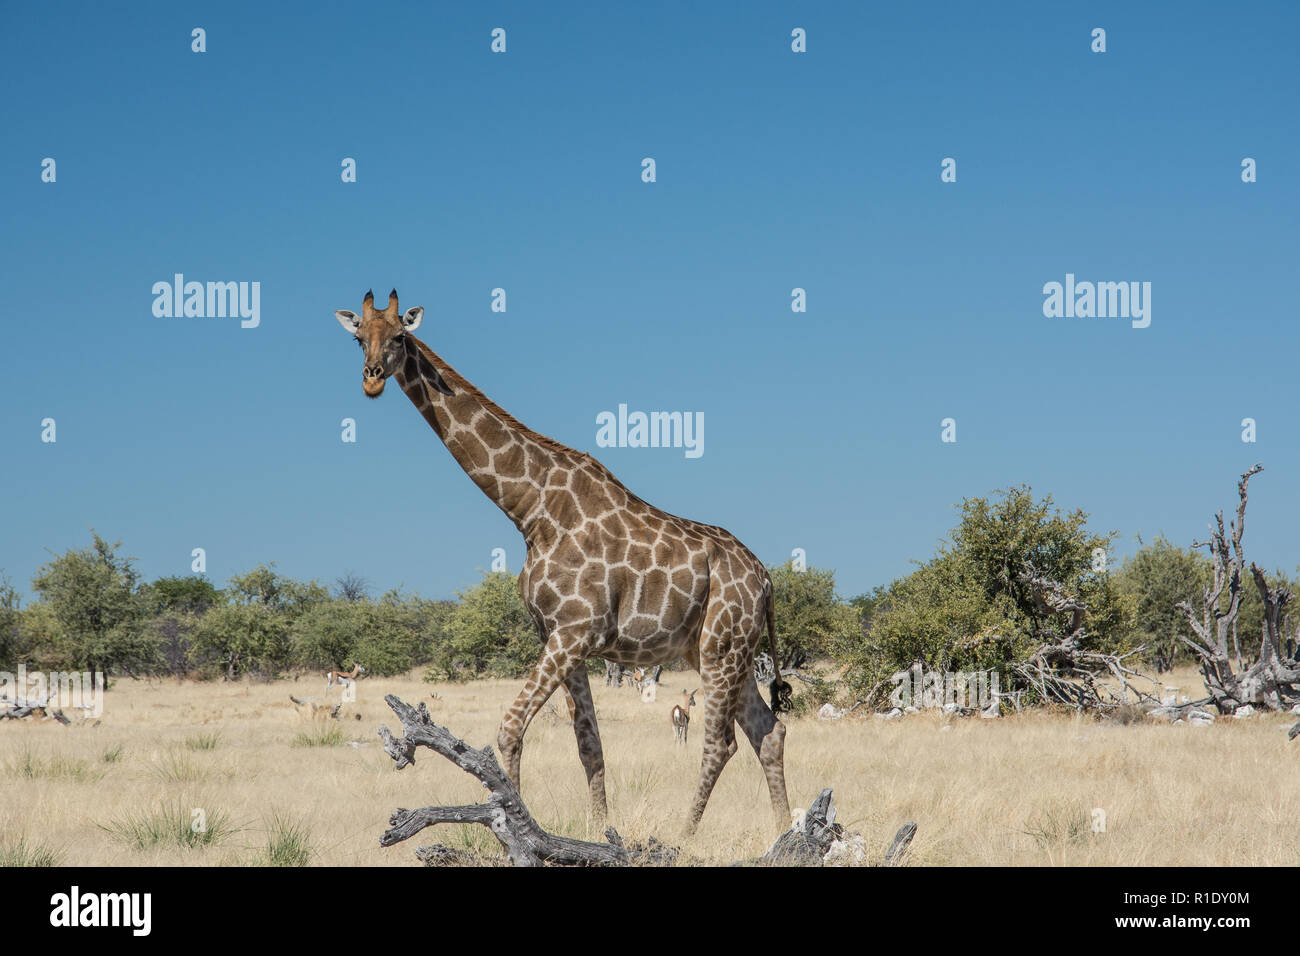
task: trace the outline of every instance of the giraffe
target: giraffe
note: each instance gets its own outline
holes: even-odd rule
[[[595,459],[528,428],[491,400],[412,334],[422,323],[423,307],[401,311],[395,289],[385,309],[376,310],[372,291],[365,294],[361,316],[340,309],[335,316],[363,349],[363,394],[378,398],[393,377],[472,481],[509,517],[525,538],[526,558],[519,579],[519,590],[544,644],[540,660],[501,722],[496,742],[510,780],[519,787],[523,735],[550,695],[563,686],[574,703],[574,733],[588,784],[593,816],[602,820],[607,814],[604,758],[585,661],[593,656],[636,667],[648,667],[683,657],[702,677],[705,741],[697,788],[688,814],[687,833],[694,833],[721,771],[737,749],[735,726],[738,722],[763,767],[778,832],[786,830],[790,820],[783,766],[785,727],[777,715],[788,707],[791,691],[777,667],[768,706],[753,676],[754,657],[766,627],[772,658],[777,659],[771,580],[763,563],[727,530],[669,514],[639,499]]]

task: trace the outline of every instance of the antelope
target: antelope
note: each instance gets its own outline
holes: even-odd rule
[[[325,690],[327,691],[333,684],[338,683],[345,689],[351,687],[357,677],[366,672],[365,668],[358,663],[354,663],[354,667],[351,672],[345,672],[336,670],[332,670],[327,673],[327,682]]]
[[[676,745],[686,745],[690,719],[690,710],[695,704],[695,695],[698,691],[698,687],[695,691],[682,691],[683,703],[674,706],[671,713],[671,719],[676,733]]]
[[[342,703],[332,706],[327,703],[316,703],[317,698],[300,699],[290,694],[290,700],[294,705],[298,717],[305,720],[322,720],[331,717],[337,719]]]

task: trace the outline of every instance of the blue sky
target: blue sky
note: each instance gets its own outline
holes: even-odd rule
[[[143,3],[12,10],[0,39],[4,77],[0,272],[11,298],[0,390],[1,567],[22,588],[50,552],[87,544],[90,527],[123,543],[146,577],[189,573],[191,548],[203,547],[215,582],[267,560],[291,575],[328,581],[345,571],[438,597],[473,583],[499,546],[518,569],[523,539],[470,482],[396,387],[373,403],[361,395],[361,354],[332,318],[371,288],[427,309],[420,337],[528,426],[597,455],[637,494],[666,510],[728,527],[770,564],[803,547],[812,565],[834,567],[846,596],[886,583],[932,553],[962,498],[1023,482],[1121,535],[1119,555],[1161,531],[1187,545],[1234,499],[1235,478],[1258,459],[1246,540],[1248,559],[1290,570],[1300,561],[1295,293],[1298,207],[1294,4],[1121,4],[370,4],[307,5]],[[232,318],[155,318],[151,285],[177,272],[191,280],[261,282],[261,326],[245,330]],[[1044,318],[1042,285],[1070,274],[1095,281],[1150,281],[1153,321]],[[704,413],[706,450],[596,448],[596,415],[619,407]],[[942,158],[957,159],[957,183],[940,183]],[[507,53],[489,52],[492,28],[507,30]],[[1107,53],[1090,52],[1092,28],[1107,29]],[[357,183],[340,182],[342,158],[357,160]],[[807,289],[807,313],[790,311],[792,288]],[[1241,442],[1242,418],[1257,419],[1258,442]],[[357,443],[340,441],[342,418],[356,418]],[[939,441],[943,418],[957,420],[957,443]],[[807,30],[807,53],[790,51],[792,28]],[[1242,158],[1257,160],[1258,182],[1241,182]],[[191,52],[192,28],[207,30],[207,53]],[[495,287],[507,290],[507,313],[489,311]],[[642,158],[656,159],[657,182],[641,182]],[[57,443],[40,441],[45,417],[57,420]],[[43,158],[57,160],[57,182],[41,182]]]

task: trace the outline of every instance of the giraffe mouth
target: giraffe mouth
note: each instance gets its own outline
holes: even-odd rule
[[[372,398],[377,398],[383,393],[386,382],[386,377],[368,377],[363,379],[363,390],[366,396]]]

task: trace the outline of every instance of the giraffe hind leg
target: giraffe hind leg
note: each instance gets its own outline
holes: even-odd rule
[[[735,727],[739,687],[744,667],[739,655],[720,654],[715,659],[701,655],[701,678],[705,695],[704,706],[704,742],[700,778],[687,825],[687,835],[694,833],[722,770],[737,750]]]
[[[573,707],[573,725],[581,762],[587,777],[593,815],[601,821],[607,817],[607,801],[605,783],[605,770],[602,745],[597,725],[595,708],[586,667],[581,664],[572,673],[565,682]]]
[[[755,681],[750,680],[743,683],[736,718],[759,759],[767,781],[778,834],[789,827],[790,817],[783,763],[785,726],[773,712],[763,698]]]

